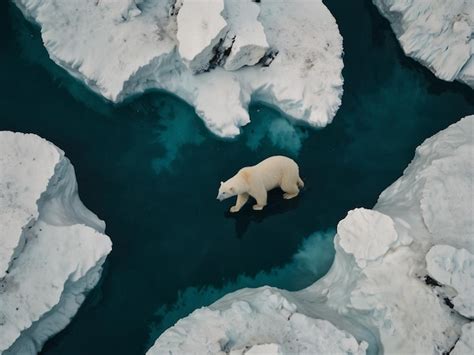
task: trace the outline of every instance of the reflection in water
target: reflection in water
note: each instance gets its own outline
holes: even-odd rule
[[[282,199],[283,192],[279,189],[274,189],[268,193],[268,198],[267,205],[262,211],[254,211],[251,206],[256,203],[251,197],[246,205],[237,213],[231,213],[227,211],[224,216],[235,221],[235,227],[236,237],[239,239],[243,238],[251,223],[255,223],[257,224],[261,223],[266,219],[276,215],[288,212],[297,208],[299,204],[299,200],[304,194],[303,189],[298,197],[288,200]]]

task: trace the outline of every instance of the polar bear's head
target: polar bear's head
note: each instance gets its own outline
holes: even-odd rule
[[[218,200],[221,201],[236,195],[237,193],[235,188],[229,181],[225,182],[221,181],[220,186],[217,197]]]

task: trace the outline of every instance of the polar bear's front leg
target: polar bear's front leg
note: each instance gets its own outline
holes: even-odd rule
[[[238,212],[248,200],[249,196],[247,193],[242,193],[244,194],[239,194],[237,197],[236,204],[230,208],[230,212],[233,213]]]
[[[257,203],[258,204],[253,205],[253,209],[256,210],[261,210],[266,206],[267,202],[267,192],[263,185],[259,188],[254,190],[250,193],[255,199]]]

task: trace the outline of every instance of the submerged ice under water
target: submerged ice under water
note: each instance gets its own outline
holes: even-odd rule
[[[41,43],[39,31],[24,20],[18,10],[8,2],[0,3],[0,72],[3,82],[0,98],[0,129],[37,133],[62,148],[75,166],[82,201],[107,222],[107,231],[114,243],[101,283],[91,294],[70,325],[46,344],[43,354],[142,354],[159,334],[179,318],[237,288],[265,284],[292,289],[304,287],[323,275],[329,268],[334,254],[331,229],[352,207],[373,207],[380,192],[398,177],[411,159],[415,148],[426,138],[474,110],[473,92],[463,85],[441,82],[425,69],[403,55],[389,27],[369,1],[330,0],[325,2],[337,21],[344,40],[345,56],[343,104],[332,124],[320,131],[292,125],[275,110],[256,104],[251,107],[252,122],[235,141],[223,141],[212,136],[188,105],[168,94],[152,92],[117,106],[106,103],[83,87],[50,61]],[[282,200],[279,192],[271,193],[269,207],[257,214],[248,206],[235,216],[227,213],[232,201],[220,203],[215,200],[219,182],[233,175],[240,167],[255,163],[273,154],[287,154],[298,160],[306,187],[301,196],[291,201]]]

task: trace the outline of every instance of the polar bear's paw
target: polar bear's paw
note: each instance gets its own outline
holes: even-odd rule
[[[253,210],[261,210],[265,207],[262,205],[261,205],[256,204],[252,206]]]
[[[297,194],[299,193],[284,193],[283,196],[284,199],[291,199],[299,195]]]
[[[232,206],[229,211],[232,213],[235,213],[239,211],[241,209],[237,206]]]

